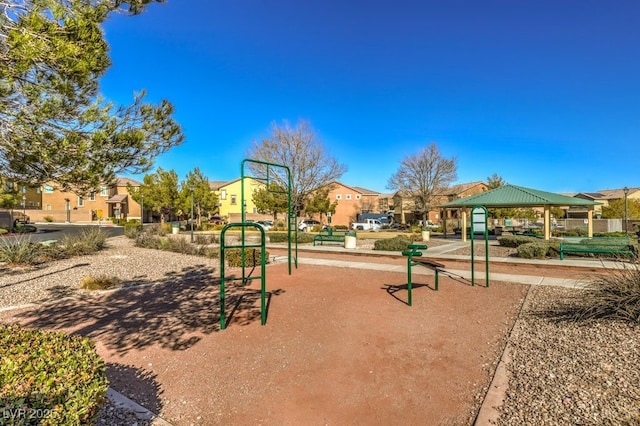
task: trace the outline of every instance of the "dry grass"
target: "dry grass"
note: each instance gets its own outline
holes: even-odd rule
[[[120,280],[116,277],[112,277],[105,275],[95,276],[86,276],[82,278],[80,285],[82,289],[89,290],[105,290],[117,288],[121,286]]]

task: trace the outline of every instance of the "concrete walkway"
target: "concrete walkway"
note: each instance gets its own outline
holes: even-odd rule
[[[346,249],[339,245],[328,245],[320,246],[300,245],[298,249],[298,263],[303,264],[386,271],[406,273],[406,265],[396,265],[375,262],[376,257],[394,257],[407,259],[397,252],[362,249]],[[489,267],[489,280],[504,281],[524,284],[579,288],[585,287],[585,283],[574,279],[550,277],[544,276],[545,266],[560,267],[575,269],[621,269],[621,262],[581,258],[575,258],[562,260],[556,259],[539,259],[501,258],[489,257],[489,263],[515,264],[536,266],[541,273],[537,275],[529,275],[498,273],[493,273]],[[471,243],[458,240],[452,240],[444,244],[430,246],[423,254],[430,258],[441,261],[452,260],[470,262],[470,256],[449,254],[459,249],[469,247]],[[322,253],[362,256],[363,261],[325,259],[321,258]],[[440,274],[458,277],[471,280],[471,270],[446,269]],[[417,267],[411,271],[415,274],[434,275],[434,271],[427,268]],[[287,262],[287,256],[274,256],[271,260],[275,262]],[[268,245],[267,248],[284,249],[283,245]],[[484,255],[476,255],[474,261],[484,261]],[[484,280],[484,270],[475,272]],[[490,244],[497,244],[494,240]]]

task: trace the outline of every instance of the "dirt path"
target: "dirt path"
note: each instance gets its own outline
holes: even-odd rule
[[[405,274],[303,265],[289,277],[284,263],[268,266],[269,308],[267,326],[261,326],[258,284],[246,288],[237,283],[229,287],[229,312],[236,305],[227,330],[219,330],[218,287],[213,279],[200,278],[174,287],[169,284],[109,293],[80,300],[67,300],[32,310],[4,312],[1,319],[33,326],[69,330],[96,339],[99,353],[109,364],[109,376],[112,387],[176,425],[245,424],[472,424],[527,286],[494,282],[490,288],[474,287],[442,277],[439,292],[432,291],[432,277],[418,277],[412,308],[405,304]]]

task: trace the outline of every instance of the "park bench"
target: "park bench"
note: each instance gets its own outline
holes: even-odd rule
[[[564,255],[569,253],[578,254],[586,254],[631,255],[636,255],[636,249],[631,238],[627,236],[625,237],[602,237],[584,238],[577,241],[564,241],[560,243],[560,260],[564,260]]]
[[[314,236],[313,241],[313,246],[315,246],[318,241],[322,246],[324,242],[339,242],[344,243],[345,241],[346,231],[335,231],[330,227],[321,231],[316,235]]]
[[[430,259],[422,256],[422,252],[418,250],[426,250],[429,246],[422,244],[408,244],[408,250],[402,251],[402,255],[407,257],[408,295],[408,305],[412,306],[412,267],[416,265],[425,266],[435,271],[435,290],[438,291],[439,273],[443,269],[445,265]]]

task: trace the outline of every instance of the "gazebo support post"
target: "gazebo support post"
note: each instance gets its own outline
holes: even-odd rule
[[[546,241],[550,240],[550,236],[551,234],[550,230],[551,226],[550,211],[550,206],[545,204],[544,209],[544,238]]]

